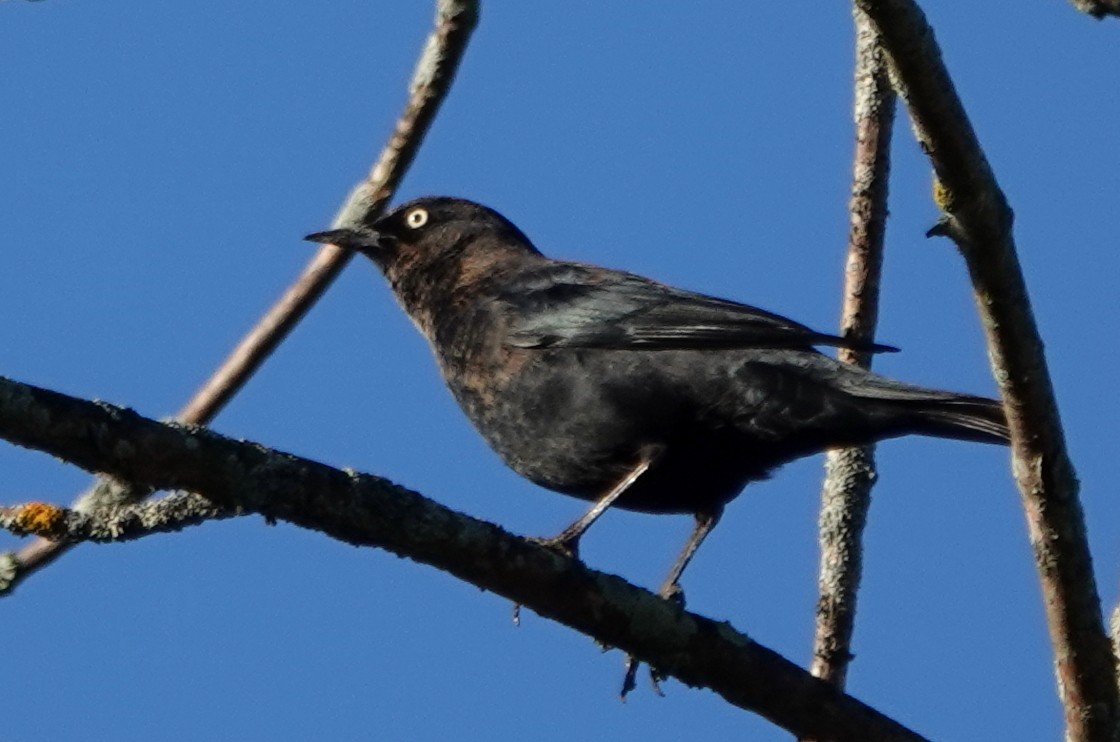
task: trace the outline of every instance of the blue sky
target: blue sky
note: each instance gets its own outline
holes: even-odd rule
[[[0,3],[0,203],[4,249],[0,290],[0,374],[164,417],[177,409],[313,253],[300,236],[322,228],[380,148],[404,100],[405,84],[433,12],[428,2],[76,2]],[[663,700],[641,685],[625,705],[616,700],[622,656],[530,613],[515,630],[508,602],[417,564],[248,517],[125,545],[81,548],[4,599],[6,740],[380,739],[789,738],[766,722],[670,680]],[[548,254],[633,270],[685,287],[751,302],[827,330],[837,324],[851,149],[851,25],[847,3],[594,3],[530,3],[489,1],[456,85],[397,200],[433,192],[470,197],[505,212]],[[1016,235],[1079,473],[1105,608],[1117,601],[1120,506],[1114,496],[1117,307],[1120,80],[1114,22],[1096,23],[1059,1],[954,3],[924,4],[978,133],[1016,213]],[[912,438],[882,445],[850,691],[919,731],[939,739],[1056,739],[1061,727],[1041,606],[1017,493],[1000,448]],[[530,535],[552,534],[581,512],[583,504],[539,489],[506,470],[466,422],[441,384],[427,350],[370,264],[356,262],[213,426],[221,432],[389,477],[453,507]],[[793,464],[736,500],[684,579],[690,605],[804,664],[809,656],[816,585],[816,520],[820,458]],[[905,351],[879,360],[879,370],[913,382],[978,393],[994,392],[963,266],[949,242],[922,238],[934,218],[928,166],[901,118],[896,132],[880,339]],[[655,587],[691,524],[687,518],[610,512],[583,541],[590,565]],[[0,444],[0,501],[69,500],[90,478],[47,457]]]

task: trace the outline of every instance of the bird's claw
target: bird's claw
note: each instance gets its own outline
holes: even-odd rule
[[[579,539],[568,537],[563,534],[555,537],[528,537],[527,540],[540,546],[544,547],[569,558],[575,559],[579,559]]]
[[[658,592],[659,596],[666,600],[683,609],[685,606],[685,594],[678,582],[672,582],[661,587]]]
[[[620,694],[620,700],[625,701],[627,696],[636,686],[636,676],[638,668],[641,663],[633,655],[627,654],[625,664],[625,672]],[[683,609],[685,605],[685,594],[680,585],[675,579],[662,585],[657,594],[664,599]],[[661,687],[661,682],[666,676],[657,668],[650,666],[649,671],[651,685],[655,694],[662,697],[665,695]]]
[[[636,686],[636,676],[638,668],[641,663],[632,655],[628,654],[626,657],[624,677],[620,693],[620,700],[624,702],[629,694]],[[651,666],[649,669],[649,675],[652,689],[655,694],[660,697],[664,697],[665,695],[659,682],[664,679],[665,675],[656,668]]]
[[[635,680],[637,668],[639,663],[633,656],[628,654],[625,661],[625,669],[624,676],[620,692],[620,701],[625,702],[628,695],[636,686]]]

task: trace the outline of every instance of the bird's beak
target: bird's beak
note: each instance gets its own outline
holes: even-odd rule
[[[303,238],[309,241],[325,244],[333,244],[344,249],[371,255],[389,247],[393,237],[370,229],[341,228],[314,233]]]

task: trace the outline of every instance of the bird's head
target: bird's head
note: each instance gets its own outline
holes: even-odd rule
[[[425,334],[432,336],[435,315],[448,304],[451,294],[464,295],[463,288],[483,282],[513,266],[523,266],[526,260],[543,259],[524,234],[496,211],[470,201],[447,197],[425,197],[402,204],[368,225],[331,230],[309,235],[308,240],[330,244],[367,255],[382,270],[401,304]]]
[[[438,264],[450,265],[469,259],[485,258],[488,253],[538,254],[527,237],[507,219],[492,209],[467,200],[448,197],[424,197],[400,205],[367,226],[335,229],[308,235],[307,240],[330,244],[364,254],[390,275],[400,270],[430,269]]]

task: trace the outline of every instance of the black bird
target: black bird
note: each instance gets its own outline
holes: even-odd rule
[[[431,344],[444,379],[471,422],[511,468],[542,487],[596,502],[589,512],[549,542],[574,552],[584,531],[610,506],[653,513],[690,513],[697,523],[659,594],[677,596],[680,574],[729,501],[749,482],[764,478],[783,463],[830,448],[864,444],[909,433],[1003,444],[1009,436],[1003,409],[995,400],[908,385],[834,360],[813,347],[832,346],[869,351],[895,350],[818,332],[781,316],[747,305],[678,289],[634,274],[544,257],[515,225],[493,210],[468,200],[431,196],[400,205],[368,227],[320,232],[307,238],[366,254],[383,271],[402,306]]]

